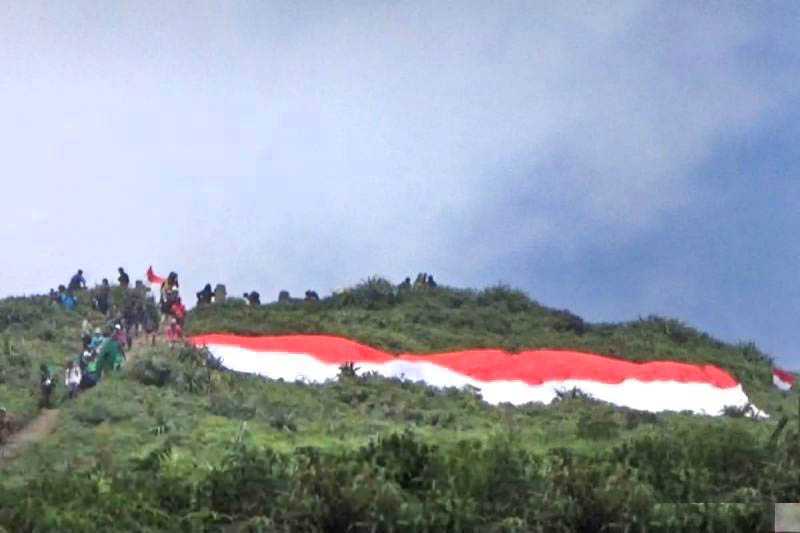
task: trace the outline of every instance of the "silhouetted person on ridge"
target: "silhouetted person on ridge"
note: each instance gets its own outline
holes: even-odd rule
[[[83,276],[83,271],[79,269],[77,273],[70,279],[67,289],[71,292],[86,288],[86,282]]]
[[[438,286],[437,285],[432,275],[428,275],[427,282],[426,284],[428,288],[435,288]]]
[[[212,303],[213,293],[210,283],[207,283],[203,289],[200,292],[196,293],[197,301],[198,306]]]
[[[314,301],[319,301],[319,297],[317,293],[316,292],[311,290],[307,290],[305,294],[305,299],[307,302]]]
[[[244,293],[243,297],[247,301],[248,305],[254,306],[258,306],[261,304],[260,299],[260,294],[256,291],[252,291],[249,293]]]
[[[401,291],[406,291],[411,289],[411,281],[410,277],[406,277],[403,282],[398,285],[398,290]]]
[[[125,289],[129,288],[130,280],[129,276],[121,266],[118,269],[119,274],[118,281],[120,286]]]
[[[104,278],[101,284],[96,291],[95,302],[95,306],[98,311],[104,315],[107,315],[109,310],[110,295],[111,289],[108,279]]]
[[[225,303],[227,295],[226,288],[224,284],[217,284],[214,291],[214,303]]]

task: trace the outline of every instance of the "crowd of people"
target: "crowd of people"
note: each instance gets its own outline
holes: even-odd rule
[[[182,301],[177,273],[171,272],[161,285],[158,301],[159,318],[155,303],[148,295],[149,289],[138,279],[134,287],[130,288],[130,276],[119,266],[117,280],[119,289],[112,288],[107,278],[103,278],[101,283],[93,289],[88,289],[83,270],[78,270],[70,279],[67,285],[59,285],[57,290],[50,289],[50,300],[68,310],[75,310],[79,302],[79,294],[87,294],[92,307],[104,317],[105,324],[95,328],[85,319],[81,328],[82,350],[79,356],[65,361],[63,372],[64,383],[70,398],[74,398],[80,391],[95,386],[105,374],[122,368],[126,360],[126,351],[131,349],[135,338],[142,334],[153,335],[165,321],[164,334],[169,344],[182,343],[187,310]],[[218,303],[224,303],[227,297],[225,284],[217,284],[214,290],[208,282],[196,295],[198,307]],[[49,407],[56,384],[56,370],[43,364],[40,369],[40,383],[43,406]],[[420,272],[412,285],[410,276],[397,286],[399,291],[428,289],[438,287],[432,275]],[[260,294],[256,291],[243,293],[244,301],[251,306],[261,306]],[[304,302],[317,302],[320,298],[315,290],[306,290]],[[281,303],[303,301],[291,298],[288,291],[281,291],[277,299]],[[114,290],[121,290],[121,298],[114,298]]]
[[[70,399],[75,397],[80,391],[93,387],[100,381],[103,375],[121,369],[127,359],[125,351],[132,347],[132,341],[120,322],[110,325],[103,328],[99,327],[92,329],[88,321],[84,319],[81,330],[82,349],[80,354],[73,358],[69,358],[65,361],[63,371],[64,383]],[[58,371],[52,367],[42,363],[40,367],[40,375],[41,407],[48,408],[52,407],[52,396],[56,388]]]
[[[398,290],[402,291],[407,290],[413,290],[432,289],[438,286],[434,280],[433,276],[427,273],[419,273],[412,286],[411,277],[406,277],[404,281],[398,285]]]
[[[165,330],[166,338],[173,343],[181,341],[186,310],[179,296],[177,274],[173,272],[162,285],[159,302],[162,313],[160,320],[154,302],[148,295],[149,290],[140,279],[131,288],[129,276],[121,266],[118,270],[118,288],[113,288],[106,277],[93,289],[88,289],[82,269],[73,275],[67,285],[59,285],[58,290],[50,290],[50,298],[54,304],[71,311],[75,310],[81,300],[88,302],[102,317],[100,326],[94,327],[84,318],[81,329],[81,350],[78,356],[65,360],[63,370],[63,380],[69,398],[73,398],[81,391],[95,386],[104,375],[122,368],[127,359],[126,352],[132,348],[134,339],[142,335],[154,335],[159,328],[159,323],[168,318],[171,322]],[[42,407],[50,407],[60,370],[42,363],[39,378]],[[119,291],[114,298],[114,291]]]

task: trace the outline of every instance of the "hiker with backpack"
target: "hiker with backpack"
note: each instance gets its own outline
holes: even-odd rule
[[[79,363],[81,370],[81,374],[80,389],[87,389],[95,386],[99,382],[100,376],[100,370],[98,366],[97,356],[91,351],[87,350],[84,351]]]

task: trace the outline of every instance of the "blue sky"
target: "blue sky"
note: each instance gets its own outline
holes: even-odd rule
[[[0,292],[8,295],[47,291],[82,266],[93,283],[122,265],[137,275],[152,262],[158,271],[178,270],[187,289],[222,281],[234,295],[256,287],[269,300],[280,290],[331,292],[377,273],[396,281],[420,271],[432,272],[444,284],[477,287],[502,282],[521,288],[543,304],[568,309],[592,321],[628,320],[654,313],[679,318],[727,341],[752,340],[786,366],[800,368],[800,332],[796,320],[800,180],[797,126],[800,97],[800,7],[795,3],[564,2],[557,6],[533,2],[30,2],[0,5],[0,161],[6,200],[0,216],[0,236],[8,251]]]

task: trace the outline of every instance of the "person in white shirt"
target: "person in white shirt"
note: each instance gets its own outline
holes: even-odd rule
[[[66,365],[65,374],[65,384],[69,392],[69,398],[71,399],[76,396],[80,386],[82,375],[80,367],[71,360],[69,360]]]

